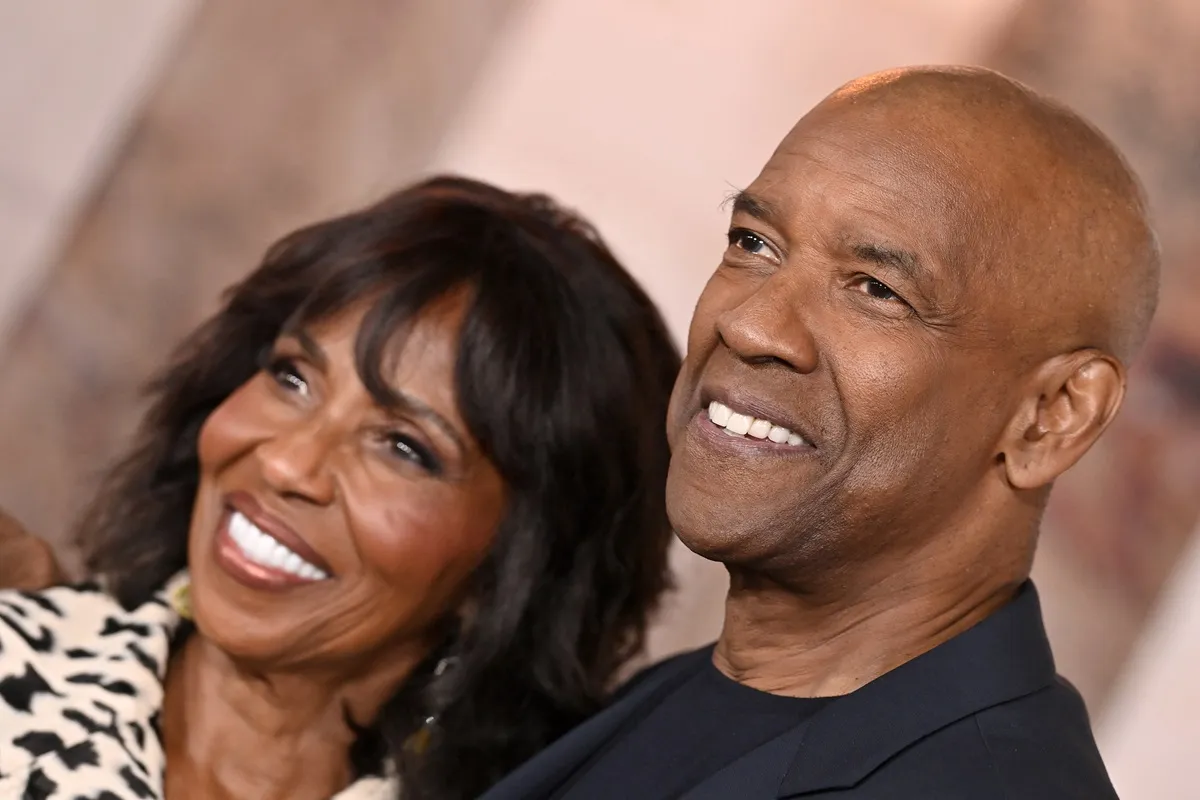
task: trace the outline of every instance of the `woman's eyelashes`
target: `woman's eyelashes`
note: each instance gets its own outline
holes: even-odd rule
[[[389,427],[380,429],[374,436],[379,442],[385,456],[391,460],[413,465],[434,476],[442,475],[445,471],[445,463],[431,447],[415,434]],[[284,393],[308,400],[314,389],[306,376],[302,359],[274,351],[266,351],[260,361],[260,369]],[[405,419],[395,417],[389,413],[401,426],[412,428],[411,424]]]
[[[413,464],[421,468],[432,475],[440,475],[443,471],[443,466],[441,461],[430,448],[412,435],[396,431],[390,431],[385,434],[384,439],[389,449],[389,453],[394,457]]]
[[[309,385],[295,359],[283,355],[272,354],[267,358],[263,368],[276,384],[285,391],[307,396],[310,391]]]

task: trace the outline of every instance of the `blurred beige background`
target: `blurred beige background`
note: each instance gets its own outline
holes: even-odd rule
[[[1192,0],[865,0],[452,0],[420,3],[395,0],[105,0],[0,0],[0,427],[0,505],[60,543],[104,465],[119,451],[141,412],[137,392],[177,339],[214,308],[220,289],[253,267],[268,242],[297,225],[353,207],[432,170],[465,172],[515,188],[546,189],[591,217],[662,307],[681,342],[692,305],[721,251],[726,193],[749,182],[791,123],[837,84],[866,71],[903,64],[965,62],[996,66],[1081,108],[1120,142],[1146,180],[1160,223],[1167,264],[1161,313],[1122,416],[1106,441],[1058,486],[1036,568],[1060,669],[1085,693],[1122,798],[1156,800],[1198,796],[1184,780],[1188,755],[1200,756],[1200,545],[1193,535],[1200,506],[1200,139],[1200,5]],[[719,626],[724,574],[679,547],[675,558],[682,585],[653,635],[653,656],[712,639]]]

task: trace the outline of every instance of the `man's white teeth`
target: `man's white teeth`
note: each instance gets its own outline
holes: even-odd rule
[[[748,416],[736,413],[732,413],[727,424],[724,426],[727,432],[739,435],[745,435],[749,430],[754,419]]]
[[[724,429],[728,435],[737,437],[748,436],[759,439],[766,439],[775,443],[796,446],[804,443],[803,438],[787,429],[764,419],[758,419],[742,414],[734,412],[728,407],[714,400],[708,407],[708,417],[712,423]]]
[[[773,442],[782,444],[788,442],[792,435],[787,429],[777,426],[771,426],[766,438]],[[801,437],[796,437],[798,444]]]
[[[280,570],[310,580],[322,580],[330,577],[326,572],[306,561],[297,554],[260,529],[241,513],[232,511],[229,522],[229,530],[230,536],[248,560],[270,568]]]
[[[719,403],[714,402],[710,404],[708,411],[710,420],[720,427],[725,428],[729,422],[733,412],[726,406]]]

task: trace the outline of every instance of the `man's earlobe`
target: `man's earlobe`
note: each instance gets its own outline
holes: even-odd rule
[[[1007,480],[1014,488],[1030,490],[1047,486],[1082,457],[1112,421],[1120,407],[1125,392],[1126,376],[1123,365],[1112,356],[1097,350],[1082,350],[1049,360],[1040,367],[1031,386],[1030,395],[1011,424],[1002,451],[1002,460]]]

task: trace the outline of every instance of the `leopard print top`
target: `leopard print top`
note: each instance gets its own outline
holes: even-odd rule
[[[171,637],[181,620],[167,600],[186,576],[178,576],[153,599],[130,613],[95,585],[54,588],[40,592],[0,591],[0,800],[48,800],[84,798],[91,800],[162,800],[165,761],[157,723],[163,699],[163,680]],[[394,780],[367,776],[336,795],[335,800],[381,800],[400,796]]]

